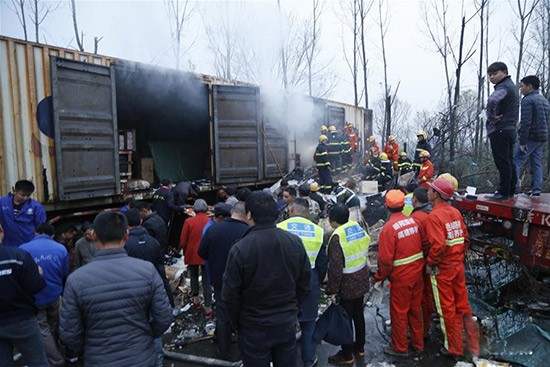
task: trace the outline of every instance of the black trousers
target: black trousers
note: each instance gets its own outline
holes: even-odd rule
[[[267,329],[261,329],[239,328],[239,347],[244,367],[269,367],[272,360],[274,367],[297,367],[296,333],[295,324],[284,327],[279,327]]]
[[[347,356],[352,356],[354,350],[363,350],[365,343],[365,322],[363,310],[363,296],[355,299],[349,300],[340,300],[339,305],[343,307],[351,318],[355,332],[355,342],[352,344],[342,345],[342,352]]]
[[[517,135],[515,128],[510,130],[497,130],[489,135],[490,144],[495,164],[499,172],[499,185],[498,192],[505,196],[514,196],[517,178],[515,165],[513,159],[513,150]]]
[[[322,167],[317,167],[319,176],[319,184],[320,188],[323,193],[329,193],[331,190],[333,185],[331,172],[328,167],[324,166],[320,166]]]
[[[232,331],[231,322],[221,295],[221,289],[214,288],[214,292],[216,303],[216,326],[215,333],[217,340],[218,346],[218,350],[221,356],[225,358],[229,355],[231,344],[231,339]]]

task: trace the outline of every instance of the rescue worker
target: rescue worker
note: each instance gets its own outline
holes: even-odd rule
[[[458,182],[456,178],[452,175],[449,173],[442,173],[444,174],[440,174],[437,178],[441,178],[447,180],[452,185],[454,190],[458,190]]]
[[[357,147],[359,140],[359,138],[356,131],[354,125],[348,122],[347,125],[347,133],[349,138],[351,150],[352,150],[352,154],[355,155]]]
[[[383,153],[387,154],[389,160],[393,162],[393,166],[396,171],[398,168],[398,161],[399,155],[398,144],[395,139],[395,135],[390,135],[388,136],[388,140],[386,143],[383,148]]]
[[[378,157],[380,153],[380,150],[376,142],[376,139],[374,135],[371,135],[368,139],[370,146],[368,152],[366,152],[367,154],[367,162],[370,158],[374,157]]]
[[[353,190],[347,187],[339,186],[335,189],[336,195],[336,203],[343,203],[349,210],[350,214],[350,218],[355,221],[360,222],[362,221],[362,217],[360,207],[360,200]]]
[[[343,203],[336,203],[329,211],[329,220],[331,227],[335,229],[328,242],[328,254],[329,258],[328,281],[326,292],[335,304],[339,296],[339,305],[344,308],[353,322],[355,333],[355,343],[347,345],[343,345],[338,353],[328,358],[330,364],[343,364],[352,365],[354,361],[353,354],[363,357],[365,353],[364,349],[365,341],[365,321],[363,311],[363,296],[368,292],[369,284],[369,270],[367,264],[367,257],[370,237],[357,222],[350,220],[348,208]]]
[[[351,147],[349,139],[349,137],[344,130],[341,135],[340,140],[341,138],[341,154],[342,170],[343,172],[347,172],[352,166],[352,154]]]
[[[152,197],[152,210],[160,216],[165,222],[169,227],[174,212],[182,213],[186,210],[184,207],[176,205],[173,193],[172,192],[172,184],[171,180],[167,179],[163,179],[161,183],[162,186],[157,190],[155,192]]]
[[[380,158],[377,153],[376,155],[371,156],[368,160],[366,164],[365,171],[365,179],[368,180],[376,180],[380,173],[382,168],[381,166],[381,162]]]
[[[331,125],[329,128],[330,135],[328,143],[328,151],[331,164],[331,168],[334,174],[336,175],[342,172],[342,148],[341,139],[334,125]]]
[[[310,211],[309,202],[303,198],[297,198],[290,206],[290,218],[278,224],[277,227],[296,235],[300,238],[308,256],[311,267],[311,288],[312,290],[304,300],[300,302],[301,315],[299,319],[302,332],[301,344],[302,350],[301,356],[304,366],[308,367],[316,365],[317,361],[316,352],[316,345],[313,337],[315,328],[315,322],[318,315],[318,304],[320,292],[320,283],[324,278],[326,273],[327,263],[326,245],[323,243],[324,235],[323,229],[308,219]]]
[[[325,135],[319,135],[319,143],[316,149],[315,153],[314,158],[318,172],[319,178],[319,184],[321,192],[325,193],[329,193],[332,189],[332,185],[331,164],[329,156],[327,144],[328,144],[328,137]]]
[[[436,308],[440,317],[441,327],[444,337],[444,347],[440,352],[457,356],[462,356],[464,351],[462,335],[464,329],[466,333],[467,348],[474,357],[479,355],[479,332],[477,322],[473,315],[468,300],[465,280],[464,255],[466,249],[469,245],[468,233],[461,214],[458,210],[446,202],[455,193],[452,185],[444,179],[437,179],[433,182],[428,184],[428,198],[435,205],[426,222],[426,234],[429,245],[426,270],[430,277]]]
[[[379,174],[377,178],[378,184],[384,189],[385,185],[391,181],[393,177],[392,165],[392,161],[389,160],[387,154],[385,153],[381,153],[380,158],[380,169]]]
[[[425,235],[425,224],[434,205],[428,200],[427,189],[418,187],[414,190],[413,197],[413,206],[414,208],[411,215],[423,229]],[[433,305],[433,294],[429,274],[424,272],[424,280],[422,300],[421,304],[423,324],[423,331],[424,337],[428,337],[430,326],[431,326]],[[426,238],[424,236],[423,241],[423,246],[424,256],[427,257],[429,248]]]
[[[310,193],[309,197],[316,202],[317,202],[320,208],[321,212],[321,216],[325,217],[324,216],[325,212],[325,207],[326,203],[322,197],[318,192],[320,188],[318,183],[313,181],[310,185]]]
[[[424,131],[418,131],[417,134],[417,139],[418,139],[415,151],[414,162],[413,160],[413,165],[416,171],[418,172],[422,164],[420,157],[420,153],[423,151],[428,151],[430,154],[432,149],[430,145],[427,140],[427,133]]]
[[[321,125],[320,130],[321,134],[325,134],[325,136],[328,132],[328,129],[326,125]]]
[[[425,150],[420,153],[421,166],[418,174],[418,181],[420,187],[429,188],[428,183],[431,182],[434,174],[434,168],[433,164],[430,160],[430,153]]]
[[[407,331],[410,331],[410,346],[417,352],[424,351],[423,326],[422,322],[421,303],[423,288],[423,278],[424,258],[422,250],[422,244],[423,230],[415,220],[402,214],[405,198],[404,194],[399,190],[390,190],[386,195],[386,206],[390,213],[390,217],[380,232],[378,258],[378,270],[374,277],[373,283],[381,282],[382,287],[385,280],[389,280],[391,284],[390,303],[390,316],[392,324],[391,333],[391,347],[385,349],[384,353],[397,356],[408,356],[408,350]]]
[[[397,164],[399,172],[402,175],[413,171],[412,161],[408,158],[406,151],[402,151],[399,156],[399,158]]]
[[[413,196],[414,190],[419,187],[418,186],[415,182],[410,182],[405,188],[405,204],[402,213],[409,216],[412,212],[414,208],[413,203]]]

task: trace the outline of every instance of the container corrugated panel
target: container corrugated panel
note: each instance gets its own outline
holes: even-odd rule
[[[109,66],[112,60],[107,57],[23,41],[6,37],[0,37],[0,159],[0,195],[6,195],[18,179],[29,179],[35,183],[36,189],[34,198],[42,203],[58,201],[57,194],[54,139],[49,137],[39,129],[36,116],[39,103],[47,97],[51,96],[50,55],[100,65]]]
[[[343,109],[345,117],[345,122],[351,122],[357,130],[358,134],[362,141],[364,141],[365,133],[365,109],[361,107],[357,107],[352,105],[347,104],[333,101],[328,101],[327,104],[328,108],[333,109]]]

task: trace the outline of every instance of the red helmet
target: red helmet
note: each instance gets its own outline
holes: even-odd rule
[[[443,199],[449,199],[454,193],[454,189],[451,183],[445,179],[439,178],[434,181],[430,183],[428,181],[428,185],[440,194]]]

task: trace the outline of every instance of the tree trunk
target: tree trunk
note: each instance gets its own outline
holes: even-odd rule
[[[364,22],[366,15],[364,0],[360,0],[360,10],[361,16],[360,14],[361,24],[360,22],[361,40],[362,61],[363,77],[364,93],[365,99],[365,109],[369,109],[369,103],[367,83],[367,65],[365,39],[365,27]]]

